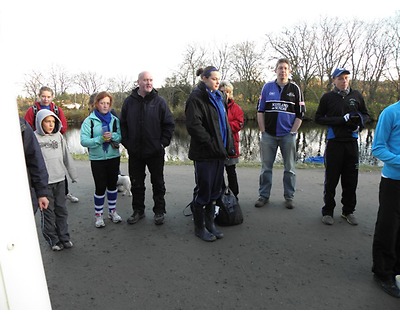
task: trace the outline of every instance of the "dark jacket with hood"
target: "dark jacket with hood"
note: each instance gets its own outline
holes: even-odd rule
[[[191,93],[186,103],[185,109],[187,130],[191,138],[188,158],[194,161],[206,161],[220,159],[227,159],[230,155],[235,155],[235,151],[232,133],[226,116],[227,130],[227,146],[224,146],[223,140],[219,126],[219,117],[218,112],[210,100],[205,84],[202,81]]]
[[[175,126],[173,116],[164,99],[158,95],[157,90],[153,89],[150,93],[143,97],[138,94],[139,88],[135,88],[132,92],[125,100],[121,110],[120,120],[122,139],[121,143],[128,151],[130,157],[145,158],[156,156],[163,156],[165,152],[164,148],[169,145],[172,137]]]
[[[23,145],[26,164],[27,169],[32,201],[33,211],[36,212],[38,208],[38,197],[48,197],[48,178],[49,178],[45,162],[39,144],[33,131],[31,127],[26,120],[20,117],[20,123]]]

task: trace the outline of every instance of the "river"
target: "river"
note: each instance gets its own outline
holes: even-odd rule
[[[325,151],[326,127],[317,125],[313,123],[304,122],[301,127],[297,136],[297,162],[318,161]],[[259,131],[255,121],[248,121],[240,133],[240,153],[241,151],[240,161],[245,162],[260,162],[259,141]],[[170,145],[166,149],[166,160],[175,160],[186,161],[190,142],[190,138],[186,130],[185,124],[181,122],[177,122],[174,134]],[[374,127],[370,127],[365,129],[360,133],[359,140],[360,164],[378,165],[379,161],[371,155],[371,147],[374,131]],[[80,127],[70,126],[65,135],[69,148],[72,153],[83,154],[87,153],[87,149],[80,145]],[[281,155],[278,148],[276,162],[282,162]]]

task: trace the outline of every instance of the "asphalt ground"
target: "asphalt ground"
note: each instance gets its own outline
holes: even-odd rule
[[[93,195],[94,187],[89,161],[75,161],[80,178],[77,184],[70,183],[70,191],[80,199],[79,203],[68,203],[70,235],[75,247],[54,253],[45,242],[40,232],[39,216],[36,217],[40,245],[52,307],[56,310],[393,310],[399,309],[400,301],[383,292],[372,279],[372,241],[378,205],[379,171],[359,172],[358,199],[356,214],[360,225],[353,227],[340,217],[340,185],[337,190],[337,209],[334,216],[336,222],[332,227],[321,223],[321,213],[324,169],[297,169],[297,186],[294,209],[289,210],[284,207],[282,179],[284,170],[275,168],[270,203],[261,208],[255,208],[254,203],[258,197],[259,167],[237,167],[240,189],[239,200],[244,216],[244,224],[221,228],[226,237],[210,244],[195,237],[192,217],[184,216],[183,211],[191,198],[194,179],[193,165],[166,165],[165,169],[167,213],[164,225],[156,226],[153,221],[151,186],[148,175],[146,179],[146,217],[134,225],[127,224],[126,219],[132,214],[130,197],[119,194],[117,208],[124,221],[116,225],[107,219],[105,228],[97,229],[94,225]],[[127,174],[127,163],[121,163],[121,171]]]

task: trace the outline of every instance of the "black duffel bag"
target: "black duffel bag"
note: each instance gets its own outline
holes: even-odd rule
[[[237,199],[229,188],[230,187],[226,187],[219,198],[217,199],[216,204],[219,208],[218,212],[216,212],[215,221],[218,225],[223,226],[228,226],[237,225],[243,223],[243,214],[240,206]]]

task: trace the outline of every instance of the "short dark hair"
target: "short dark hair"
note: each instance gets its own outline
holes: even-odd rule
[[[284,58],[280,58],[280,60],[279,58],[276,64],[275,69],[276,70],[278,66],[278,65],[282,63],[286,63],[289,67],[290,68],[291,68],[291,64],[289,60],[290,59]]]
[[[43,91],[46,91],[51,92],[51,93],[53,97],[54,93],[53,91],[50,87],[44,86],[42,86],[39,90],[39,96],[41,95]]]
[[[97,93],[93,93],[89,98],[89,106],[93,107],[95,103],[95,99],[98,93],[96,92]]]

